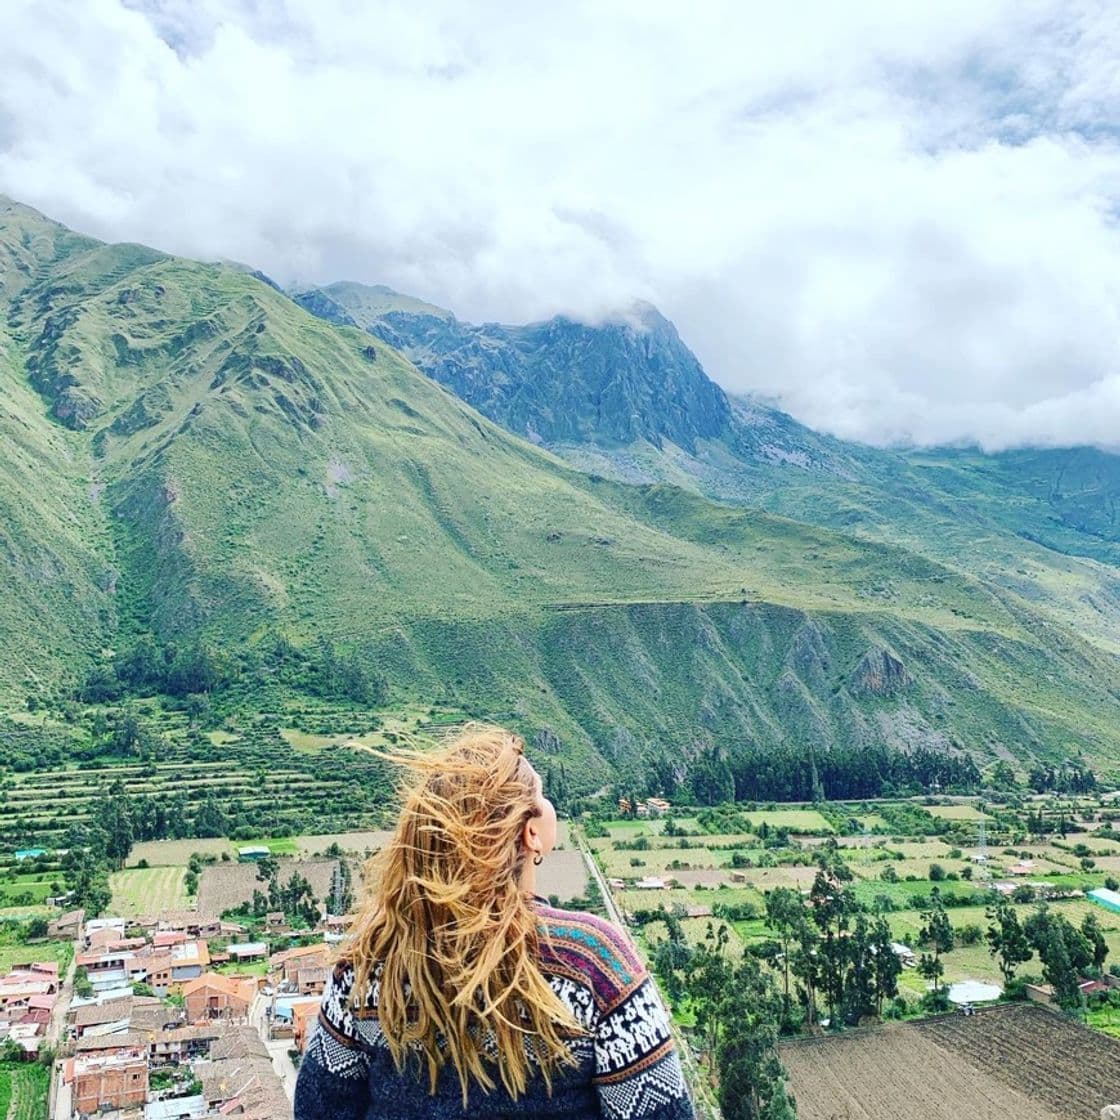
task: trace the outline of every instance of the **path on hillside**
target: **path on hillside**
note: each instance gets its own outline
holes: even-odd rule
[[[714,1120],[722,1120],[721,1112],[695,1059],[688,1040],[673,1021],[672,1016],[655,981],[655,988],[665,1010],[685,1071],[687,1079],[693,1090],[694,1103],[699,1116]],[[601,871],[579,828],[572,825],[569,830],[569,835],[580,851],[590,874],[598,887],[610,919],[624,934],[634,947],[636,953],[641,956]]]
[[[46,1042],[56,1047],[56,1053],[61,1049],[60,1040],[64,1031],[66,1017],[72,996],[77,956],[82,947],[80,935],[74,942],[71,958],[60,988],[45,1035]],[[72,1108],[72,1088],[62,1084],[62,1060],[58,1056],[52,1063],[48,1096],[48,1116],[57,1120],[70,1120]]]

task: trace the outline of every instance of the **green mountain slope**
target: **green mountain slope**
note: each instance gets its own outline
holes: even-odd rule
[[[3,466],[0,494],[10,512],[0,566],[4,622],[20,640],[0,653],[0,686],[11,708],[21,704],[32,665],[36,680],[77,681],[99,659],[149,633],[162,643],[203,639],[233,654],[280,633],[306,647],[324,637],[358,652],[386,678],[390,704],[438,703],[516,723],[577,767],[576,785],[591,789],[617,768],[687,771],[690,759],[715,744],[729,751],[918,745],[1021,758],[1080,750],[1097,759],[1120,758],[1120,701],[1114,689],[1115,661],[1011,592],[902,548],[711,500],[669,486],[630,486],[584,474],[485,419],[371,334],[314,317],[242,269],[198,264],[135,246],[106,246],[69,236],[25,208],[0,206],[4,243],[60,246],[23,258],[6,313],[4,437],[22,449]],[[261,669],[260,688],[242,693],[247,710],[282,703]]]
[[[295,300],[321,317],[362,327],[401,350],[424,371],[510,431],[541,443],[578,467],[629,482],[668,482],[709,495],[916,550],[1023,595],[1111,652],[1120,652],[1120,597],[1117,507],[1120,496],[1120,457],[1085,448],[1010,452],[995,456],[950,449],[904,454],[849,443],[814,432],[761,401],[730,398],[711,381],[671,325],[651,307],[638,307],[630,317],[592,326],[560,318],[524,326],[474,325],[384,288],[343,283],[301,293]]]

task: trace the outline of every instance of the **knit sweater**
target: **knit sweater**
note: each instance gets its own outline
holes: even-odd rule
[[[378,1024],[376,979],[358,1008],[351,1001],[355,970],[346,962],[337,964],[324,996],[318,1021],[301,1064],[295,1095],[295,1120],[496,1120],[515,1117],[604,1118],[608,1120],[692,1120],[694,1114],[665,1013],[651,977],[620,932],[610,923],[589,914],[564,911],[537,903],[542,930],[540,966],[550,985],[587,1033],[566,1041],[576,1063],[553,1073],[551,1094],[539,1072],[531,1078],[527,1092],[514,1102],[499,1081],[489,1092],[472,1081],[465,1109],[458,1075],[450,1065],[441,1069],[435,1094],[431,1094],[426,1072],[396,1068]]]

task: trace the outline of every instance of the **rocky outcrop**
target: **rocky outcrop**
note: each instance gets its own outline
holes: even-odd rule
[[[868,650],[861,658],[851,677],[850,690],[854,696],[865,698],[872,697],[893,697],[906,690],[914,683],[913,678],[900,659],[887,649],[880,647]]]
[[[674,326],[649,304],[638,304],[628,313],[591,326],[562,316],[523,326],[465,324],[448,314],[398,309],[384,295],[386,311],[357,319],[367,330],[407,356],[419,368],[500,425],[536,443],[626,445],[644,439],[660,448],[666,440],[693,452],[699,439],[717,439],[729,430],[732,409],[723,390],[708,378],[696,357],[681,340]],[[319,289],[297,295],[295,300],[312,313],[334,322],[356,321],[341,301],[348,295],[360,300],[359,285],[331,287],[332,296]]]

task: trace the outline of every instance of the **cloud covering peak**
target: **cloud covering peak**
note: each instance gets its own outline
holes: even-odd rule
[[[643,298],[659,306],[725,388],[768,393],[809,425],[873,442],[977,440],[992,448],[1017,444],[1120,443],[1120,237],[1117,230],[1120,21],[1109,2],[932,0],[675,5],[624,1],[565,5],[307,2],[10,0],[0,7],[0,189],[87,233],[199,257],[241,259],[288,283],[316,284],[344,277],[393,286],[475,319],[523,321],[561,312],[594,320]]]

